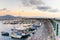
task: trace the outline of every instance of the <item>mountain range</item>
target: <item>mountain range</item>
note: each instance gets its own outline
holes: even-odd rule
[[[21,16],[17,16],[7,15],[2,15],[4,16],[0,16],[0,19],[10,19],[19,18],[23,18]]]

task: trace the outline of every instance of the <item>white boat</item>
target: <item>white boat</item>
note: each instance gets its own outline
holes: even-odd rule
[[[21,38],[23,36],[15,34],[14,34],[9,35],[13,38]]]
[[[22,38],[24,35],[24,37],[29,35],[29,32],[27,31],[27,27],[24,26],[25,24],[22,26],[20,24],[20,27],[15,27],[10,30],[12,31],[10,35],[12,38]]]
[[[20,24],[20,27],[15,27],[12,29],[12,32],[11,32],[11,37],[13,37],[13,38],[22,38],[24,36],[24,37],[30,35],[31,33],[30,32],[34,32],[34,30],[37,30],[35,29],[36,27],[34,27],[34,30],[33,30],[33,25],[32,24]],[[30,29],[33,30],[33,31],[30,31]],[[35,25],[35,26],[37,26]]]

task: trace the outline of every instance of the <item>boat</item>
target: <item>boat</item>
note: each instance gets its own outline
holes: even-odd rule
[[[19,28],[14,28],[10,30],[12,31],[10,35],[12,38],[20,38],[25,37],[30,35],[28,31],[27,31],[25,27],[21,27]]]
[[[32,33],[35,33],[35,31],[37,28],[37,26],[40,27],[40,24],[39,26],[34,24],[35,25],[29,24],[20,24],[20,27],[15,27],[10,30],[12,31],[10,36],[13,38],[20,38],[28,36]]]
[[[3,24],[9,24],[11,22],[4,21]]]
[[[14,33],[12,32],[10,36],[12,37],[10,38],[21,38],[22,37],[21,34]]]
[[[8,23],[13,25],[14,24],[18,24],[20,22],[16,21],[11,21],[13,22]]]
[[[9,35],[13,38],[20,38],[25,37],[29,35],[30,34],[25,32],[27,31],[23,30],[18,30],[15,32],[11,32],[11,35]],[[14,30],[14,29],[13,28],[13,30]]]
[[[16,21],[4,21],[3,24],[18,24],[20,22]]]
[[[9,33],[7,32],[1,32],[1,35],[4,36],[9,36]]]

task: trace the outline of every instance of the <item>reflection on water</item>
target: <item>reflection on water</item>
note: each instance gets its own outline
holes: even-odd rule
[[[24,38],[20,39],[16,39],[6,36],[0,36],[0,40],[27,40],[26,38],[22,39]]]
[[[6,36],[0,36],[0,40],[28,40],[24,38],[25,39],[16,39]]]
[[[22,39],[24,38],[20,39],[16,39],[12,38],[9,36],[1,36],[1,32],[3,31],[11,33],[11,30],[10,29],[15,26],[19,26],[19,24],[13,25],[7,24],[3,24],[2,20],[1,22],[0,20],[0,40],[28,40],[26,38]]]

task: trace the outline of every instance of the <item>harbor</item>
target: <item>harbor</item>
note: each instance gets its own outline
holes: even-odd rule
[[[0,40],[60,40],[60,6],[59,3],[60,5],[60,0],[0,0]]]
[[[15,30],[15,33],[18,30],[19,31],[19,30],[22,31],[26,29],[31,29],[32,28],[32,23],[31,23],[31,20],[27,22],[25,22],[25,20],[22,21],[20,21],[20,23],[13,22],[17,20],[7,20],[7,21],[6,20],[3,20],[3,21],[0,20],[0,25],[2,26],[0,28],[1,30],[0,30],[0,40],[28,40],[28,37],[27,38],[14,37],[14,38],[12,38],[14,35],[12,36],[12,34],[11,33],[14,32],[14,31],[11,31],[11,30]],[[6,36],[7,33],[9,33],[9,36]],[[36,20],[33,20],[34,23]],[[35,28],[32,29],[32,30],[35,30]],[[24,36],[25,34],[22,34]],[[31,31],[29,33],[31,33]],[[20,36],[22,36],[19,34]],[[24,22],[23,22],[24,21]],[[41,24],[40,24],[41,25]],[[28,30],[27,30],[28,31]],[[28,34],[28,33],[27,33]],[[17,36],[17,35],[16,36]]]
[[[35,19],[35,18],[34,19],[31,19],[31,18],[26,18],[25,19],[24,18],[19,20],[3,20],[3,21],[2,20],[0,22],[1,27],[0,28],[1,30],[0,30],[0,38],[1,40],[35,40],[36,39],[36,40],[48,40],[49,39],[49,40],[55,40],[56,39],[55,37],[57,36],[54,34],[54,31],[52,26],[50,23],[47,19]],[[52,38],[49,37],[52,36]],[[6,34],[8,34],[6,35]],[[8,36],[7,36],[8,35]]]
[[[18,27],[19,26],[19,24],[11,25],[11,24],[3,24],[3,22],[2,21],[0,21],[0,40],[25,40],[26,38],[23,39],[15,39],[15,38],[11,38],[10,32],[11,33],[11,30],[13,27]],[[9,36],[6,35],[5,33],[7,32],[7,33],[9,33]],[[3,32],[3,33],[2,33]],[[2,35],[3,34],[3,35]],[[4,35],[5,34],[5,35]]]

